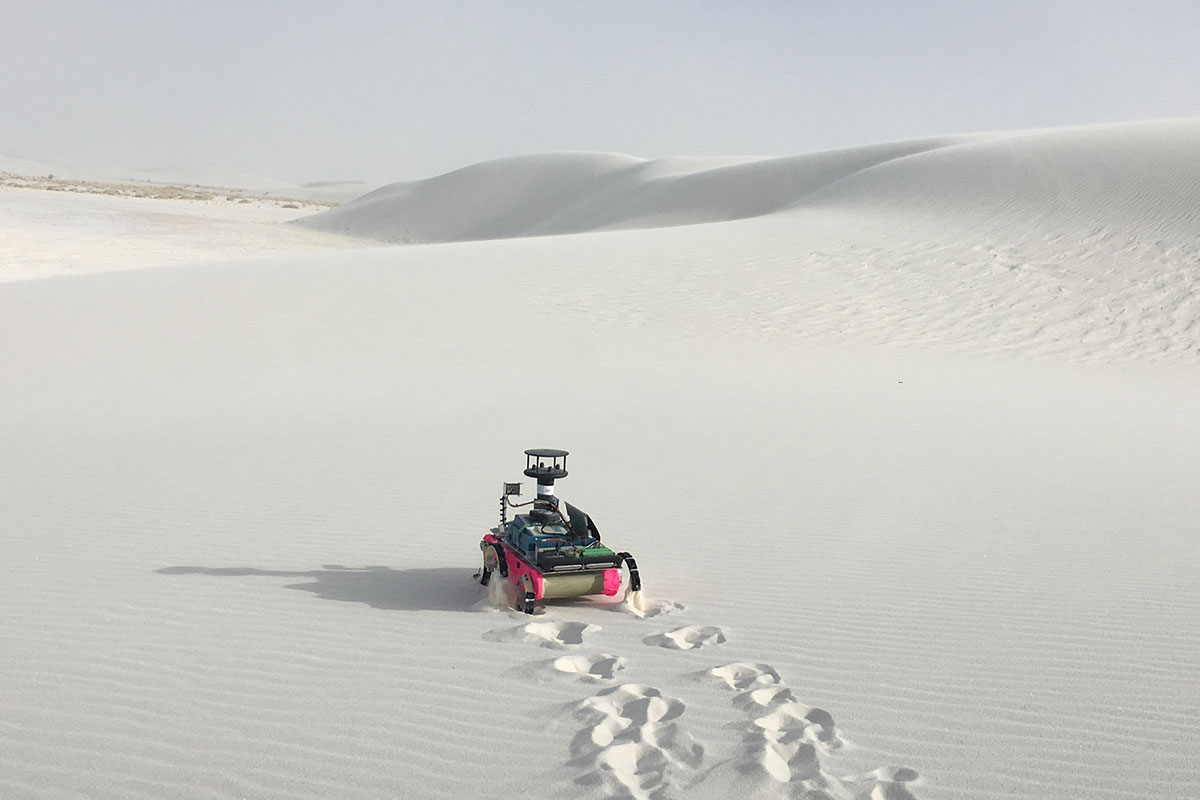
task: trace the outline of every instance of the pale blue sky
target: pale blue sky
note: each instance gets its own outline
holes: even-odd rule
[[[1200,2],[1004,2],[665,2],[427,2],[268,0],[0,0],[0,154],[51,161],[111,162],[131,167],[220,167],[296,181],[356,178],[376,182],[422,178],[498,156],[561,150],[615,151],[641,156],[732,154],[787,155],[866,143],[950,133],[1198,115],[1200,106]]]

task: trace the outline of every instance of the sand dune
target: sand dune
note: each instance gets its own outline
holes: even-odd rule
[[[1066,225],[1112,227],[1124,234],[1163,235],[1193,230],[1200,221],[1200,211],[1195,200],[1200,187],[1200,117],[1181,120],[1084,127],[983,137],[883,162],[830,183],[802,201],[806,205],[878,210],[956,218],[975,225],[997,216],[1034,230]]]
[[[787,159],[664,160],[570,154],[499,161],[368,196],[315,224],[440,244],[262,255],[256,248],[213,247],[208,262],[0,284],[0,530],[0,709],[0,795],[25,798],[632,797],[983,800],[1197,796],[1198,527],[1200,270],[1190,191],[1197,172],[1193,120],[905,143]],[[516,479],[530,446],[567,447],[573,469],[558,491],[593,514],[607,541],[636,553],[646,589],[640,613],[623,602],[555,602],[532,618],[501,608],[475,580],[479,538],[496,520],[501,481]],[[134,217],[114,222],[105,252],[117,253]],[[77,225],[78,205],[37,214]]]
[[[444,242],[583,232],[612,228],[654,227],[747,218],[784,209],[803,196],[853,172],[897,157],[939,146],[941,139],[779,159],[673,159],[650,161],[612,154],[552,154],[509,158],[472,166],[427,180],[386,186],[341,207],[297,222],[315,229],[406,243]]]
[[[756,217],[788,209],[838,209],[926,216],[994,227],[996,217],[1033,230],[1064,226],[1133,229],[1146,236],[1193,229],[1198,222],[1195,198],[1200,182],[1200,119],[921,140],[785,158],[729,160],[648,161],[603,154],[555,154],[514,158],[480,164],[423,181],[386,186],[344,206],[301,220],[298,224],[322,230],[399,242],[443,242],[689,224]]]

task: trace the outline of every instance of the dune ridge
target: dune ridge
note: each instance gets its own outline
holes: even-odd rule
[[[425,180],[388,185],[335,209],[297,220],[298,225],[326,231],[404,243],[430,243],[575,233],[610,229],[672,226],[743,219],[797,209],[886,212],[940,218],[966,223],[997,216],[1015,225],[1037,226],[1133,224],[1137,229],[1165,234],[1198,221],[1194,198],[1200,183],[1200,118],[932,138],[781,158],[643,160],[614,154],[560,153],[514,157],[478,164]]]

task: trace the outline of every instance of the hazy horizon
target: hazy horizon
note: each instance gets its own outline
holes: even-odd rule
[[[644,157],[679,155],[784,155],[934,135],[1188,116],[1200,110],[1200,54],[1194,49],[1200,6],[1186,3],[1073,2],[969,4],[923,2],[819,4],[755,3],[733,9],[715,3],[593,4],[523,3],[517,6],[456,2],[428,6],[367,1],[344,5],[322,2],[268,3],[40,2],[9,2],[10,43],[0,53],[0,96],[9,112],[0,119],[0,155],[61,163],[103,163],[132,168],[221,168],[292,181],[355,180],[385,182],[423,178],[499,156],[564,150],[618,152]]]

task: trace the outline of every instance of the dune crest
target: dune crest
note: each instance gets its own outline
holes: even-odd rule
[[[676,159],[644,160],[622,155],[590,153],[558,153],[512,157],[478,164],[425,180],[387,185],[343,206],[298,220],[297,224],[319,230],[393,242],[433,243],[575,233],[600,230],[675,226],[742,219],[802,209],[891,211],[935,215],[945,218],[1002,217],[1018,224],[1082,224],[1128,221],[1155,228],[1195,224],[1197,212],[1189,200],[1200,186],[1200,118],[923,139],[779,158]]]

